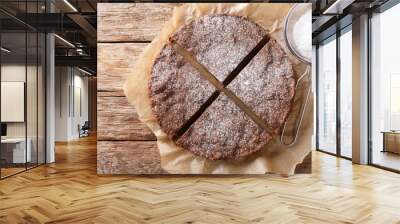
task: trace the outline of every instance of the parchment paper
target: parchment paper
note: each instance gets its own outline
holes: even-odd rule
[[[238,160],[213,161],[195,156],[190,152],[179,147],[171,140],[166,135],[160,128],[151,110],[148,88],[148,83],[151,73],[151,69],[155,59],[170,35],[183,25],[198,17],[211,14],[224,14],[244,16],[265,28],[272,38],[276,39],[285,50],[294,66],[297,77],[305,71],[306,65],[295,58],[286,47],[283,34],[283,22],[289,10],[294,4],[260,3],[242,3],[238,4],[228,3],[209,4],[201,3],[194,3],[183,5],[174,9],[173,16],[165,25],[161,32],[144,50],[140,56],[132,72],[125,83],[124,90],[129,102],[135,107],[141,121],[148,125],[157,137],[157,142],[161,157],[161,167],[170,174],[254,174],[277,173],[285,175],[292,175],[297,164],[301,163],[305,157],[311,150],[311,144],[313,121],[313,98],[309,99],[297,142],[291,147],[284,146],[279,141],[279,135],[275,137],[263,150]],[[302,91],[296,91],[295,109],[302,105]]]

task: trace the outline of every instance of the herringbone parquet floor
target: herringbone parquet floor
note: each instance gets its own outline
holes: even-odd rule
[[[0,223],[152,223],[371,223],[375,224],[400,223],[400,175],[375,168],[366,166],[353,165],[348,161],[318,152],[313,153],[313,175],[298,175],[287,178],[272,175],[264,176],[242,176],[218,177],[204,176],[168,177],[96,176],[96,148],[95,139],[91,138],[86,140],[57,145],[57,162],[51,165],[43,166],[19,175],[0,181]]]

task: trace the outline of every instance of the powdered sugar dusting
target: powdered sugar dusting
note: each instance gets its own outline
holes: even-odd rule
[[[229,75],[266,34],[263,28],[252,22],[242,17],[223,15],[212,15],[199,18],[184,26],[171,36],[172,39],[188,50],[192,52],[196,59],[221,81]],[[259,150],[271,140],[272,136],[266,131],[262,129],[221,92],[217,100],[210,105],[181,137],[176,143],[195,154],[212,160],[238,158]],[[171,138],[207,100],[216,89],[206,80],[168,44],[163,49],[153,65],[151,80],[149,84],[152,109],[158,120],[162,129]],[[294,93],[294,83],[292,67],[285,54],[276,42],[272,40],[271,44],[267,44],[228,87],[255,111],[268,125],[273,127],[277,130],[284,121],[291,107]]]

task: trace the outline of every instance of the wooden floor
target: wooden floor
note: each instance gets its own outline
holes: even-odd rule
[[[374,150],[373,159],[374,164],[380,165],[386,167],[397,170],[400,170],[400,154],[396,154],[391,152],[382,152],[379,150]]]
[[[400,223],[400,175],[372,167],[353,165],[348,161],[318,152],[313,153],[313,175],[298,175],[287,178],[272,175],[264,176],[247,176],[213,177],[209,176],[171,177],[96,176],[96,143],[94,138],[84,140],[63,144],[57,144],[57,163],[37,168],[0,181],[0,223],[178,223],[386,223]]]
[[[1,168],[1,176],[2,178],[5,177],[21,172],[25,171],[26,170],[25,167],[21,168],[23,167],[19,167],[17,168]]]

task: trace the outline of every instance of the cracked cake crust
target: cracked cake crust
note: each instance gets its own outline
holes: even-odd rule
[[[263,130],[229,99],[222,92],[218,97],[194,122],[189,128],[176,142],[180,146],[198,156],[213,160],[228,159],[236,159],[260,150],[265,145],[269,142],[285,121],[293,102],[295,82],[292,66],[283,50],[276,41],[270,40],[261,50],[227,87],[245,102],[268,126],[272,127],[274,134]],[[242,17],[223,15],[210,15],[196,19],[185,25],[170,36],[171,41],[176,42],[192,53],[196,60],[207,68],[221,83],[266,34],[265,30],[258,25]],[[206,80],[180,55],[173,48],[173,43],[169,42],[162,49],[154,63],[149,84],[149,89],[152,110],[162,129],[173,141],[177,132],[199,109],[216,90],[210,83]]]

